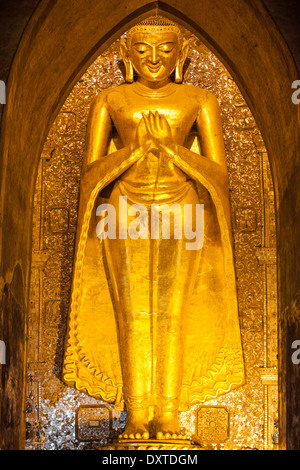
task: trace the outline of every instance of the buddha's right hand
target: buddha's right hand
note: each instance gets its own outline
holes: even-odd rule
[[[174,141],[172,134],[171,128],[166,118],[163,114],[160,114],[156,111],[155,113],[149,112],[147,116],[144,116],[145,123],[147,132],[149,137],[152,141],[154,146],[160,151],[162,150],[168,157],[172,156],[173,154],[177,152],[177,147]]]
[[[139,122],[136,131],[136,135],[133,147],[133,150],[138,150],[138,149],[142,150],[143,155],[145,155],[149,152],[151,151],[155,156],[159,156],[158,147],[154,141],[149,134],[145,120],[145,119],[144,115],[141,120]]]

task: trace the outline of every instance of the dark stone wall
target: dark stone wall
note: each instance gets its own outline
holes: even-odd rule
[[[14,271],[12,282],[4,286],[0,303],[1,339],[5,343],[6,349],[6,364],[0,365],[1,379],[0,426],[1,431],[0,438],[0,449],[12,450],[15,449],[22,449],[24,445],[25,425],[24,400],[24,379],[26,359],[26,346],[25,342],[26,322],[26,314],[24,301],[23,282],[21,269],[18,264]]]
[[[263,0],[263,3],[270,14],[276,25],[286,42],[292,54],[297,65],[298,70],[300,73],[300,27],[299,29],[300,21],[300,2],[297,0]]]
[[[1,50],[0,59],[0,80],[7,81],[10,67],[22,35],[28,21],[34,11],[40,0],[0,0],[0,52]]]
[[[29,19],[33,13],[40,0],[0,0],[0,79],[7,83],[10,68],[19,43],[21,39],[24,30]],[[3,105],[0,105],[0,125],[3,111]]]

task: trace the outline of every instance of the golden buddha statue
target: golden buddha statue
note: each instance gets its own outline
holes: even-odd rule
[[[127,424],[121,438],[126,439],[180,439],[185,437],[179,426],[178,412],[230,391],[244,383],[244,370],[239,326],[232,243],[227,168],[218,100],[208,91],[189,85],[182,84],[183,70],[189,47],[176,24],[163,17],[152,17],[132,28],[120,47],[126,70],[126,84],[100,92],[92,104],[88,123],[85,158],[82,171],[76,252],[67,343],[65,348],[64,379],[66,383],[92,396],[114,404],[116,409],[127,409]],[[172,228],[166,237],[159,232],[153,238],[150,212],[153,205],[161,209],[172,206],[180,209],[172,218]],[[116,217],[115,236],[97,236],[97,207],[114,207]],[[204,208],[204,243],[195,247],[190,240],[197,237],[197,208],[202,204]],[[188,212],[190,229],[178,236],[177,226]],[[149,215],[147,224],[135,215],[143,210]],[[137,236],[128,236],[128,230],[134,220]]]

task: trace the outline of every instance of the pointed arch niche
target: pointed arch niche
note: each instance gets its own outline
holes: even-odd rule
[[[50,129],[41,154],[34,196],[30,298],[28,325],[28,368],[26,416],[27,430],[26,448],[31,449],[71,449],[96,448],[105,444],[123,428],[126,418],[126,412],[115,411],[113,407],[66,386],[61,379],[64,342],[70,297],[81,166],[84,148],[87,118],[92,98],[104,89],[120,85],[124,80],[120,67],[119,38],[93,62],[75,85],[59,111]],[[240,322],[246,373],[246,383],[243,387],[211,401],[196,406],[180,415],[181,425],[202,444],[211,448],[232,449],[276,449],[278,445],[277,340],[277,292],[276,233],[274,191],[267,153],[259,130],[251,112],[231,75],[217,57],[192,33],[182,28],[185,37],[190,39],[189,63],[183,81],[209,90],[217,96],[221,109],[230,183],[230,195]]]

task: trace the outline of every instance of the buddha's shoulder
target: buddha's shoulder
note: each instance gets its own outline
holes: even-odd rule
[[[200,104],[206,102],[212,102],[217,101],[216,97],[213,93],[206,89],[202,88],[189,84],[180,84],[179,87],[183,90],[181,91],[190,97],[198,101]]]
[[[105,104],[109,105],[117,100],[119,104],[124,99],[126,100],[131,98],[132,92],[132,88],[131,84],[126,83],[107,89],[103,90],[97,94],[93,101],[93,106],[99,106]],[[198,101],[199,105],[202,105],[206,103],[217,102],[217,98],[214,94],[207,90],[193,85],[185,84],[180,84],[176,85],[176,93],[183,95],[187,98],[192,99]]]
[[[109,102],[113,97],[117,95],[121,96],[125,96],[127,93],[130,85],[126,84],[122,84],[111,88],[102,90],[98,92],[98,93],[93,100],[93,105],[95,106],[104,104]]]

